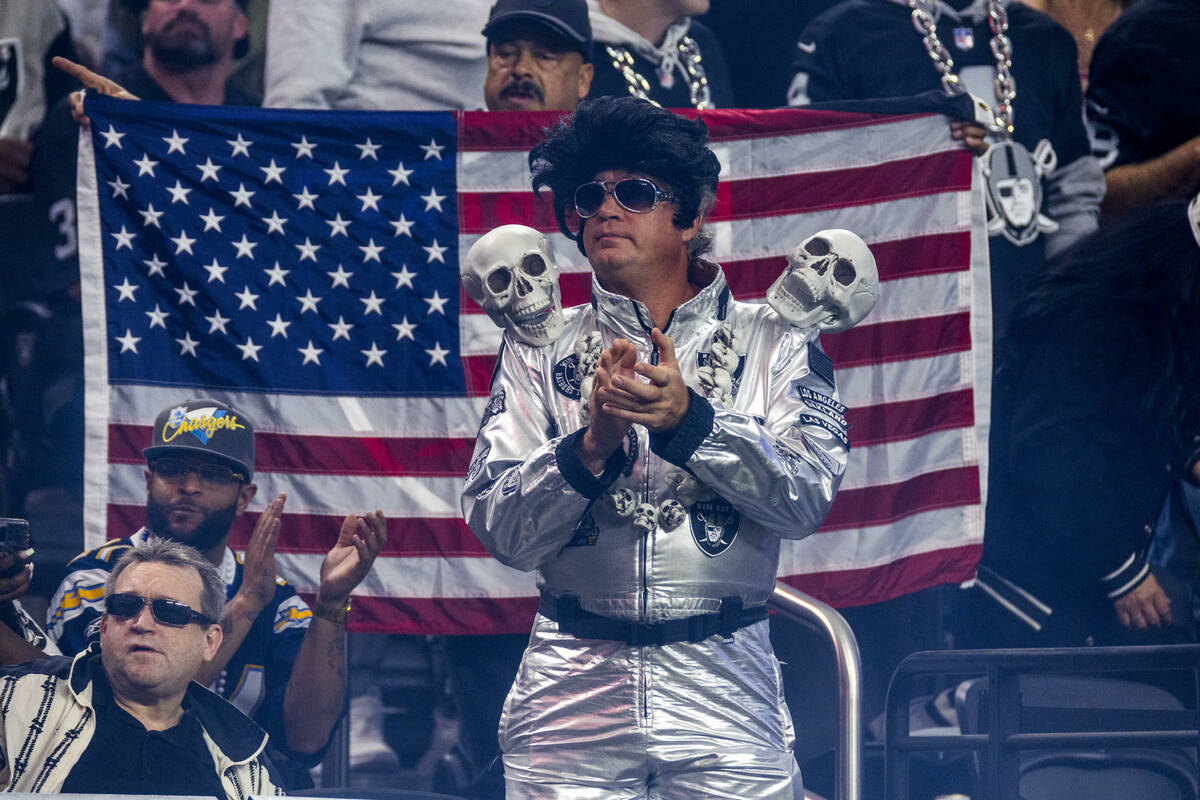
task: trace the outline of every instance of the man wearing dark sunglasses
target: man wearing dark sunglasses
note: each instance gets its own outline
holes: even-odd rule
[[[593,270],[591,303],[565,310],[563,335],[540,347],[506,334],[462,498],[465,519],[488,550],[509,567],[538,572],[539,613],[499,727],[508,798],[723,797],[791,799],[800,785],[792,728],[768,634],[765,603],[773,589],[782,538],[805,538],[824,520],[846,465],[848,442],[831,363],[813,332],[793,327],[766,305],[734,301],[720,266],[702,258],[711,240],[703,222],[715,203],[719,162],[708,146],[706,126],[630,97],[586,100],[530,153],[534,190],[549,186],[560,230],[584,253]]]
[[[267,734],[239,710],[192,680],[199,670],[216,656],[223,637],[218,621],[225,598],[225,586],[214,566],[193,548],[161,538],[125,552],[114,567],[105,587],[105,609],[99,622],[99,642],[73,658],[58,656],[0,670],[10,692],[0,714],[0,785],[15,792],[217,796],[238,800],[276,793],[280,780],[266,752]]]
[[[274,555],[285,498],[281,492],[260,515],[242,557],[227,546],[231,526],[254,498],[254,427],[238,409],[212,399],[196,399],[169,406],[158,415],[146,455],[147,527],[74,558],[48,609],[48,632],[65,654],[80,652],[97,639],[105,598],[104,584],[114,561],[124,553],[165,538],[194,546],[216,565],[227,588],[228,601],[220,615],[226,633],[214,658],[204,664],[195,677],[254,718],[268,732],[289,789],[312,785],[305,769],[319,763],[343,708],[346,680],[341,652],[351,593],[365,577],[387,536],[381,513],[347,517],[322,566],[315,606],[311,609],[275,571]]]

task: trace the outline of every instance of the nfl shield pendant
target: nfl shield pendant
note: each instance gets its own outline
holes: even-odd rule
[[[966,51],[972,49],[975,43],[973,29],[966,27],[958,27],[953,30],[955,46],[960,50]]]

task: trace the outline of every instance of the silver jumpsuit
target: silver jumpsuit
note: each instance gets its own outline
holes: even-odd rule
[[[462,508],[468,524],[497,560],[521,570],[536,570],[544,602],[571,596],[585,612],[648,625],[720,611],[723,598],[739,597],[747,610],[764,606],[774,586],[781,537],[800,539],[812,533],[825,517],[844,470],[848,448],[844,408],[837,400],[831,364],[814,334],[791,326],[766,305],[733,301],[719,266],[697,260],[692,280],[706,287],[675,311],[667,326],[685,382],[697,388],[697,367],[707,362],[716,330],[726,324],[737,333],[739,361],[732,373],[735,393],[726,403],[693,393],[688,413],[676,432],[654,435],[637,425],[599,478],[582,466],[574,450],[583,428],[575,343],[598,330],[605,349],[619,336],[635,343],[640,361],[656,362],[647,309],[634,300],[607,292],[593,279],[593,303],[566,310],[566,331],[555,342],[536,348],[506,336],[465,486]],[[500,736],[509,798],[791,798],[800,775],[792,753],[794,734],[765,620],[696,642],[639,645],[570,635],[540,612],[501,719]],[[605,493],[628,488],[640,503],[659,504],[677,494],[688,513],[682,524],[668,530],[659,517],[647,534],[617,512]],[[680,476],[689,473],[699,483],[699,495],[676,492]]]

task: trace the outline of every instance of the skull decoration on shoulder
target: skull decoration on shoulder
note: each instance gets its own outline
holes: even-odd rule
[[[471,246],[461,268],[461,276],[468,295],[483,308],[493,322],[528,344],[542,346],[555,340],[563,331],[563,319],[558,267],[549,254],[547,237],[528,226],[511,224],[498,227],[484,235]]]
[[[802,242],[787,256],[788,267],[767,291],[767,301],[775,311],[794,325],[832,333],[847,330],[863,319],[875,305],[879,291],[878,271],[874,257],[864,241],[854,233],[839,228],[820,231]]]

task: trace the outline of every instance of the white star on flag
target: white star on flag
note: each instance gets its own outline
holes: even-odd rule
[[[436,260],[445,264],[444,254],[449,247],[439,245],[435,238],[431,246],[421,246],[428,254],[427,263],[431,263]]]
[[[327,275],[331,278],[332,284],[332,288],[337,288],[339,285],[349,289],[349,279],[354,273],[345,271],[343,265],[339,264],[336,271],[327,271]]]
[[[312,340],[309,339],[306,348],[298,348],[298,350],[304,357],[301,365],[312,363],[320,366],[319,356],[325,351],[321,348],[314,347]]]
[[[338,183],[346,187],[345,175],[347,175],[349,170],[341,168],[339,162],[335,161],[332,168],[323,170],[329,177],[328,185],[332,186],[334,183]]]
[[[198,340],[191,340],[190,333],[185,332],[184,337],[174,339],[181,346],[180,355],[188,355],[197,356],[196,348],[199,343]]]
[[[439,363],[443,365],[447,365],[446,357],[451,351],[441,347],[440,342],[435,342],[434,349],[425,349],[425,351],[430,357],[430,362],[429,367]]]
[[[413,284],[412,280],[417,274],[410,271],[405,263],[399,272],[392,272],[391,274],[396,280],[396,284],[395,289],[399,289],[405,286],[409,288],[413,288]]]
[[[196,306],[194,297],[198,294],[198,290],[192,290],[185,280],[182,288],[175,288],[174,291],[179,295],[179,304]]]
[[[425,153],[425,160],[432,158],[441,159],[441,151],[445,146],[437,144],[435,140],[432,137],[428,145],[420,145],[420,147]]]
[[[306,291],[305,296],[296,298],[301,304],[301,314],[308,311],[317,312],[317,305],[322,299],[321,297],[312,295],[311,289]]]
[[[378,160],[376,153],[382,145],[373,144],[369,136],[364,143],[354,145],[361,151],[360,160],[368,158]]]
[[[155,177],[154,169],[160,162],[150,159],[148,154],[143,154],[142,159],[132,162],[139,167],[138,177],[149,174],[151,177]]]
[[[401,183],[410,186],[408,178],[415,170],[405,168],[401,160],[395,169],[386,171],[393,176],[393,187]]]
[[[224,284],[224,274],[229,268],[219,264],[214,255],[211,264],[204,266],[203,269],[207,270],[209,274],[208,282],[218,281]]]
[[[153,328],[157,326],[166,329],[165,320],[169,315],[168,312],[162,311],[157,302],[153,311],[144,312],[149,318],[149,328]]]
[[[124,337],[116,337],[116,341],[121,342],[121,353],[131,351],[137,354],[137,343],[141,341],[141,337],[137,337],[133,336],[131,330],[127,328]]]
[[[119,292],[118,302],[126,300],[135,301],[135,293],[139,287],[130,283],[128,278],[124,278],[121,284],[112,286]]]
[[[115,249],[119,249],[126,248],[132,250],[133,248],[132,242],[137,233],[127,231],[126,227],[123,224],[120,232],[109,234],[116,239],[116,245]]]
[[[247,284],[241,293],[235,293],[234,297],[238,297],[240,301],[239,311],[248,307],[257,311],[256,302],[260,295],[251,292]]]
[[[437,193],[436,188],[431,188],[427,195],[421,195],[420,198],[425,201],[426,205],[424,210],[429,211],[435,208],[439,212],[443,211],[441,201],[447,198],[445,195],[441,195]]]
[[[209,334],[215,333],[219,330],[222,333],[227,333],[226,326],[231,320],[222,316],[218,310],[211,316],[206,316],[204,319],[210,323]]]
[[[174,152],[178,152],[181,154],[187,154],[184,146],[189,140],[188,138],[180,137],[176,129],[172,129],[172,137],[162,137],[164,142],[168,143],[168,149],[167,154],[169,155]]]
[[[407,316],[403,316],[400,323],[392,323],[392,327],[396,329],[397,333],[396,337],[397,341],[407,338],[407,339],[415,341],[413,333],[418,326],[409,322]]]
[[[202,183],[207,180],[211,179],[215,181],[219,181],[218,173],[221,167],[213,163],[210,156],[205,158],[205,163],[196,166],[202,173],[200,179]]]
[[[371,238],[366,246],[359,246],[359,249],[363,251],[363,262],[373,261],[380,262],[379,254],[383,251],[384,247],[375,245],[373,238]]]
[[[429,306],[427,314],[435,314],[433,313],[445,314],[444,306],[449,300],[449,298],[442,298],[436,289],[432,296],[423,299]]]
[[[253,338],[248,336],[245,343],[236,345],[242,352],[242,360],[250,360],[259,361],[258,353],[263,347],[254,343]]]
[[[260,170],[265,173],[264,185],[269,184],[273,181],[282,184],[282,174],[286,168],[277,165],[272,157],[268,166],[260,167]]]
[[[110,124],[107,131],[100,132],[105,140],[104,149],[115,145],[118,149],[122,149],[121,140],[126,134],[117,132],[111,123]]]
[[[383,355],[388,351],[379,349],[374,341],[371,341],[371,349],[359,351],[366,357],[366,367],[376,364],[383,367]]]
[[[304,157],[312,158],[312,151],[318,145],[308,142],[306,135],[302,135],[300,142],[292,143],[291,146],[297,150],[296,157],[298,159]]]
[[[271,338],[278,336],[283,336],[286,340],[287,334],[287,328],[293,323],[282,320],[280,313],[278,311],[275,316],[274,320],[268,320],[267,323],[272,329]]]
[[[359,298],[361,302],[365,304],[364,316],[374,313],[382,315],[382,305],[385,299],[377,297],[373,289],[368,298]]]
[[[282,286],[286,286],[285,277],[289,274],[290,270],[282,269],[278,261],[276,261],[272,269],[265,269],[264,272],[269,276],[268,288],[277,283]]]
[[[176,247],[175,254],[178,255],[184,252],[193,255],[192,245],[198,240],[187,236],[186,231],[181,230],[179,236],[175,237],[168,237],[171,242],[175,243]]]
[[[204,232],[214,229],[219,233],[221,233],[220,223],[225,219],[225,215],[217,215],[211,206],[208,213],[198,217],[205,222]]]
[[[253,145],[253,141],[245,140],[240,132],[238,132],[235,140],[227,140],[227,142],[232,148],[231,157],[235,157],[239,155],[243,155],[249,157],[249,147]]]
[[[249,241],[244,233],[239,241],[231,243],[234,248],[238,250],[236,258],[240,258],[244,257],[253,259],[253,250],[259,243]]]
[[[347,323],[340,314],[336,323],[327,323],[332,332],[332,341],[337,341],[340,337],[350,341],[349,332],[355,325]]]

